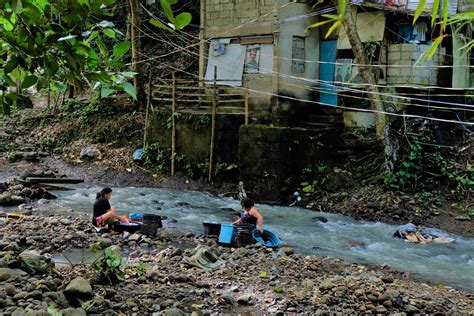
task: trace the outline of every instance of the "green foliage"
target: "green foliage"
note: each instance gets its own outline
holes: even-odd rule
[[[115,251],[110,248],[104,248],[103,255],[96,260],[91,264],[93,271],[97,274],[98,278],[101,282],[108,283],[111,285],[118,283],[125,280],[125,274],[124,269],[127,264],[127,260],[122,257],[120,251]]]
[[[328,165],[322,162],[318,162],[314,167],[307,167],[302,170],[301,178],[302,182],[300,184],[300,189],[303,193],[308,194],[314,193],[316,190],[322,188],[328,178],[330,169]]]
[[[403,190],[409,187],[412,187],[416,184],[417,174],[419,172],[423,169],[422,164],[423,154],[421,145],[419,144],[418,137],[413,138],[414,141],[411,147],[411,149],[407,157],[401,164],[396,172],[392,173],[384,173],[384,177],[389,187],[393,189],[399,189]]]
[[[273,287],[273,291],[276,293],[280,294],[284,292],[283,288],[279,287],[275,287],[274,289]]]
[[[175,17],[172,10],[171,5],[177,4],[178,0],[160,0],[160,3],[162,11],[165,16],[170,22],[168,25],[157,19],[153,18],[149,20],[149,23],[157,27],[167,31],[180,30],[190,24],[192,19],[192,15],[187,12],[181,12]]]
[[[262,278],[268,278],[269,276],[268,272],[264,271],[262,271],[259,273],[259,277]]]
[[[146,263],[142,262],[139,263],[139,264],[132,266],[127,267],[126,272],[127,278],[130,277],[139,277],[145,275],[147,270],[147,266]]]
[[[145,167],[155,171],[162,172],[167,169],[167,168],[171,163],[171,154],[169,149],[163,148],[159,143],[153,143],[143,150],[143,159]]]
[[[474,169],[471,167],[467,169],[458,168],[455,161],[456,153],[452,152],[447,153],[442,151],[440,146],[435,146],[436,141],[433,135],[434,130],[439,129],[439,126],[435,125],[433,127],[425,126],[415,133],[411,127],[406,131],[407,142],[410,149],[407,154],[402,157],[394,173],[384,173],[385,184],[390,188],[397,190],[410,190],[422,188],[434,178],[443,179],[447,181],[449,185],[453,185],[459,193],[464,193],[472,190],[474,186]]]
[[[130,41],[124,39],[124,34],[108,19],[116,12],[116,0],[59,0],[54,2],[33,0],[5,0],[0,3],[0,83],[10,88],[0,90],[0,114],[8,115],[13,107],[31,107],[32,103],[25,89],[34,87],[38,90],[47,89],[55,94],[64,92],[67,86],[77,85],[81,88],[87,84],[92,89],[100,92],[101,97],[106,97],[117,91],[124,91],[136,100],[137,94],[133,85],[128,81],[136,74],[127,70],[124,61],[131,47]],[[167,18],[173,23],[174,29],[182,29],[191,22],[191,15],[185,11],[174,17],[170,4],[177,4],[175,0],[161,0],[161,7]]]
[[[61,107],[62,112],[69,118],[78,118],[83,121],[87,121],[93,117],[99,114],[105,117],[109,117],[116,114],[114,110],[110,107],[104,105],[102,100],[98,94],[96,94],[91,98],[89,102],[83,103],[76,99],[67,99]]]
[[[56,304],[52,303],[54,304],[49,305],[49,306],[47,310],[48,313],[52,316],[62,316],[62,314],[60,310],[58,310]]]

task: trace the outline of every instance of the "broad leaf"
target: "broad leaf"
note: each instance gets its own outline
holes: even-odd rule
[[[129,41],[125,41],[115,45],[113,52],[113,56],[117,58],[119,58],[126,54],[129,50],[131,46],[131,44]]]
[[[112,67],[110,68],[120,69],[126,66],[125,65],[123,62],[116,60],[110,60],[107,62],[107,66]]]
[[[109,96],[114,90],[112,89],[107,85],[102,85],[101,90],[101,98],[105,98]]]
[[[121,72],[121,73],[123,76],[132,78],[133,77],[137,74],[139,73],[135,72]]]
[[[102,38],[98,38],[96,39],[96,43],[98,46],[100,51],[103,56],[103,57],[107,58],[108,56],[108,50],[105,44],[101,39]]]
[[[168,0],[160,0],[161,7],[164,14],[170,22],[174,22],[174,18],[171,7],[170,2],[169,4]]]
[[[103,28],[113,28],[115,26],[114,23],[113,23],[109,21],[104,21],[106,20],[102,21],[97,25]]]
[[[130,83],[129,82],[125,82],[123,85],[123,87],[124,91],[128,93],[136,102],[137,99],[136,90],[134,86]]]
[[[7,63],[5,67],[4,68],[4,73],[7,74],[11,72],[18,66],[19,62],[18,58],[15,56],[13,56]]]
[[[188,25],[189,25],[192,19],[192,15],[191,14],[187,12],[183,12],[176,16],[174,21],[173,23],[176,29],[180,30],[181,29],[182,29]]]
[[[116,33],[113,29],[107,28],[105,29],[103,29],[103,33],[107,36],[112,39],[115,39],[116,37]]]
[[[23,89],[26,89],[34,85],[35,85],[38,80],[38,78],[37,77],[33,75],[28,75],[23,81],[21,85],[22,90]]]
[[[171,29],[166,25],[160,21],[155,19],[150,19],[149,22],[151,24],[162,29],[170,31]]]
[[[20,14],[23,10],[23,6],[21,0],[13,0],[12,3],[12,9],[16,14]]]

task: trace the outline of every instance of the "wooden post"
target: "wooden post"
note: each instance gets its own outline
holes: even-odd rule
[[[172,129],[171,150],[171,175],[173,176],[175,172],[175,161],[176,141],[176,123],[175,119],[176,103],[176,83],[175,72],[172,72]]]
[[[248,83],[248,79],[246,78],[244,82],[244,97],[245,115],[245,125],[248,125],[249,119],[249,98]]]
[[[140,102],[142,99],[143,94],[142,85],[142,80],[140,58],[140,32],[141,22],[139,13],[138,0],[129,0],[130,8],[130,19],[131,27],[130,25],[131,47],[131,70],[137,73],[133,78],[134,86],[136,90],[138,101],[138,106],[142,106]]]
[[[150,66],[149,72],[147,98],[146,113],[145,120],[144,137],[143,144],[143,148],[146,149],[148,145],[148,137],[149,117],[149,109],[151,105],[151,101],[152,95],[151,97],[152,91],[152,73],[151,68]]]
[[[212,178],[212,174],[214,159],[214,153],[215,131],[216,119],[217,97],[217,66],[214,66],[214,71],[213,92],[212,104],[211,125],[211,132],[210,147],[209,170],[208,181],[210,182]]]

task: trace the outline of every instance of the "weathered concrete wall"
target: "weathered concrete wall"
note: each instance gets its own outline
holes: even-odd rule
[[[278,67],[276,71],[282,74],[279,78],[278,89],[279,93],[292,95],[298,98],[306,99],[310,99],[311,92],[309,88],[313,84],[309,83],[306,85],[296,78],[319,79],[319,45],[319,28],[314,28],[306,32],[306,28],[310,25],[318,21],[317,17],[311,17],[285,23],[281,23],[279,27],[278,48],[277,52],[279,57],[278,60]],[[310,61],[317,61],[315,62],[304,62],[304,72],[300,73],[292,71],[292,45],[294,36],[303,37],[305,44],[305,54],[304,59]],[[279,0],[279,6],[284,6],[278,13],[278,20],[283,22],[285,18],[300,16],[311,12],[311,5],[303,3],[293,3],[287,6],[283,5],[289,1]]]
[[[210,116],[208,125],[199,123],[203,115],[184,114],[177,120],[176,151],[177,155],[185,155],[189,161],[199,162],[203,162],[209,159],[210,137],[211,132],[210,127]],[[235,163],[238,159],[238,136],[239,126],[245,122],[243,116],[231,115],[218,115],[216,122],[216,132],[215,153],[217,162]],[[158,143],[164,148],[171,148],[171,128],[166,127],[167,121],[171,114],[170,110],[161,110],[151,119],[150,136],[149,143]]]
[[[387,80],[389,84],[410,84],[427,86],[428,85],[437,85],[438,68],[434,66],[442,64],[443,60],[438,56],[444,56],[445,52],[445,48],[441,48],[439,52],[435,54],[431,60],[427,60],[420,64],[421,67],[413,67],[422,54],[428,49],[429,45],[415,44],[392,44],[388,46],[388,55]]]
[[[291,68],[293,54],[292,45],[294,36],[304,38],[305,48],[305,60],[319,61],[319,32],[318,28],[305,32],[306,27],[318,21],[316,17],[304,18],[294,21],[278,23],[286,18],[307,14],[311,11],[311,5],[306,3],[293,3],[283,0],[202,0],[205,4],[203,27],[203,36],[208,39],[212,37],[223,38],[233,38],[239,36],[242,40],[249,36],[265,36],[273,38],[273,56],[261,55],[260,59],[273,58],[273,68],[257,74],[243,74],[244,81],[249,90],[249,100],[251,112],[267,119],[293,113],[296,102],[281,98],[275,98],[277,94],[296,98],[311,99],[313,83],[302,85],[298,78],[319,79],[319,64],[315,62],[306,62],[304,66],[304,72],[293,72]],[[204,70],[207,59],[201,55]],[[253,44],[259,44],[257,38]],[[303,107],[310,103],[301,103]]]
[[[206,25],[205,32],[206,38],[215,37],[227,37],[253,35],[269,34],[273,33],[273,22],[275,19],[276,0],[204,0],[205,4],[205,17]],[[263,17],[256,23],[248,23],[258,17]]]
[[[328,159],[335,144],[335,136],[333,131],[321,131],[282,127],[274,127],[250,124],[241,126],[239,132],[239,157],[240,181],[244,182],[245,188],[249,191],[257,192],[262,196],[269,199],[278,198],[281,189],[286,179],[300,175],[303,169],[308,166],[314,166],[316,162]]]
[[[458,12],[470,12],[474,11],[474,1],[470,0],[458,0]]]

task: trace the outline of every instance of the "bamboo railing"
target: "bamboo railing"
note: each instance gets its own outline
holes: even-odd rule
[[[176,122],[175,117],[177,112],[195,114],[207,114],[211,116],[211,131],[208,181],[212,181],[212,173],[214,162],[214,158],[216,131],[216,115],[244,115],[246,126],[249,121],[249,104],[248,92],[244,81],[244,88],[219,85],[215,77],[212,82],[189,78],[177,78],[174,72],[171,79],[165,79],[157,78],[158,82],[152,85],[149,81],[149,84],[153,88],[150,94],[152,99],[158,108],[167,108],[171,110],[172,119],[171,160],[171,175],[175,174],[176,136]],[[218,73],[215,68],[214,74]]]

